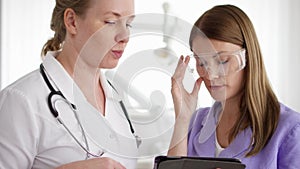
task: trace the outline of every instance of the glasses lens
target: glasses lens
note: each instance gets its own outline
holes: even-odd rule
[[[240,69],[240,64],[239,57],[235,56],[237,55],[227,54],[221,54],[223,55],[219,55],[218,59],[219,69],[220,75],[225,75],[223,76],[229,75],[236,72]]]
[[[239,71],[245,67],[245,50],[238,50],[240,51],[230,52],[224,52],[217,54],[211,55],[213,54],[207,55],[209,54],[202,55],[195,57],[197,65],[197,69],[200,76],[204,76],[208,73],[209,75],[226,76],[227,76]]]
[[[199,57],[195,57],[197,68],[198,73],[200,77],[204,77],[206,74],[207,73],[206,66],[207,65],[205,60],[203,58]]]

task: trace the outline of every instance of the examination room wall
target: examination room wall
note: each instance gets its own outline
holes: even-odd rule
[[[146,0],[136,0],[136,14],[149,13],[158,13],[163,14],[163,10],[162,6],[163,2],[169,2],[169,14],[182,19],[191,24],[206,10],[215,5],[220,4],[233,4],[238,6],[244,10],[252,20],[257,32],[264,58],[267,71],[274,90],[281,101],[296,110],[300,111],[299,97],[300,93],[300,80],[299,76],[300,70],[300,57],[299,50],[300,44],[299,40],[300,36],[300,0],[290,0],[286,1],[278,0],[269,1],[269,0],[187,0],[168,0],[170,1],[154,0],[150,1]],[[49,27],[52,10],[54,6],[54,0],[32,0],[28,1],[18,0],[0,0],[1,13],[0,56],[0,61],[1,67],[0,71],[1,89],[25,74],[37,68],[41,60],[40,53],[43,45],[52,34]],[[142,46],[135,45],[134,48],[129,48],[129,50],[137,49]],[[143,43],[152,43],[148,41]],[[177,47],[174,47],[175,52]]]

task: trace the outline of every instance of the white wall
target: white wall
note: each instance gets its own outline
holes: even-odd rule
[[[249,16],[252,20],[257,32],[261,45],[264,56],[266,66],[271,82],[276,93],[281,101],[300,112],[300,105],[297,100],[300,93],[300,82],[298,73],[300,73],[300,55],[297,50],[299,47],[300,27],[300,1],[296,0],[283,1],[281,0],[273,0],[271,3],[267,0],[253,0],[249,1],[233,0],[188,0],[184,1],[180,0],[167,0],[170,4],[170,14],[185,20],[191,24],[206,10],[215,5],[227,3],[234,4],[243,9]],[[40,52],[43,45],[52,34],[49,27],[51,15],[54,4],[54,0],[31,0],[31,2],[19,0],[2,0],[1,12],[2,16],[1,21],[1,62],[1,88],[3,88],[21,76],[37,68],[40,62]],[[147,13],[163,13],[161,0],[136,0],[136,14]]]
[[[51,15],[55,1],[51,0],[31,0],[30,2],[26,1],[18,0],[2,0],[2,6],[1,10],[2,14],[2,21],[1,28],[2,32],[1,61],[1,87],[3,88],[18,78],[31,71],[37,68],[41,60],[40,55],[41,50],[43,45],[50,36],[52,36],[52,33],[49,28]]]

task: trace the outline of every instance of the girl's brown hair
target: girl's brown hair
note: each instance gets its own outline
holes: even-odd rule
[[[66,35],[66,31],[64,23],[64,13],[67,8],[70,8],[74,10],[76,14],[80,16],[84,16],[85,13],[90,4],[90,0],[56,0],[56,5],[53,11],[52,16],[50,27],[54,32],[54,36],[45,43],[42,49],[41,56],[45,56],[48,51],[53,51],[60,50],[62,47]]]
[[[247,52],[246,55],[245,80],[245,84],[240,103],[240,110],[241,114],[239,119],[231,130],[229,137],[229,142],[231,142],[237,135],[240,131],[250,126],[253,132],[252,138],[253,144],[249,145],[249,150],[246,156],[253,156],[260,152],[266,145],[272,136],[278,124],[280,110],[280,106],[277,98],[272,90],[271,86],[267,77],[262,55],[256,34],[252,23],[248,17],[242,10],[235,6],[231,5],[219,5],[205,12],[195,23],[190,36],[190,45],[199,30],[204,33],[207,38],[218,40],[235,44],[245,48]]]

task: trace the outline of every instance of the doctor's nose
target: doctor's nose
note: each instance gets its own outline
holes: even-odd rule
[[[119,28],[118,32],[115,37],[115,41],[119,43],[119,42],[124,43],[128,43],[130,34],[130,32],[129,28],[125,27],[121,27],[123,28]]]

